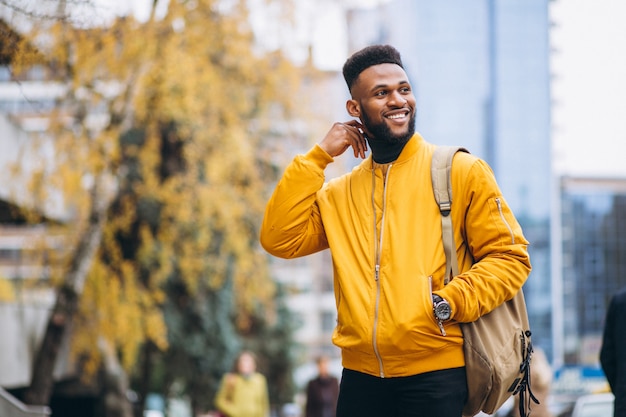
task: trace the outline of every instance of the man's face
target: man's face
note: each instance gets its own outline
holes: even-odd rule
[[[329,373],[328,369],[329,367],[328,359],[326,358],[321,358],[318,362],[318,370],[320,375],[323,376],[327,376]]]
[[[369,67],[361,73],[352,88],[352,100],[348,100],[347,107],[349,112],[352,116],[359,117],[364,127],[366,137],[382,141],[393,142],[406,142],[415,133],[415,126],[416,102],[405,71],[398,65],[387,63]]]

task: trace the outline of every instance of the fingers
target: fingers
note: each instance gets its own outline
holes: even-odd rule
[[[319,144],[327,153],[333,157],[343,154],[349,147],[353,147],[354,156],[364,158],[367,150],[367,143],[362,131],[362,125],[357,121],[353,120],[348,122],[343,123],[335,122],[330,130]]]
[[[352,120],[341,124],[346,129],[347,135],[348,144],[353,148],[353,152],[355,157],[365,159],[366,155],[367,147],[367,142],[363,134],[362,125],[357,120]]]

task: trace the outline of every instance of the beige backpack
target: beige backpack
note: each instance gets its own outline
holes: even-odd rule
[[[461,323],[463,335],[468,392],[468,400],[463,411],[463,416],[473,416],[482,411],[488,414],[494,414],[511,395],[519,395],[519,409],[521,417],[526,417],[530,411],[530,402],[540,403],[531,392],[530,381],[530,367],[532,351],[531,333],[523,291],[521,289],[514,298],[504,303],[489,313],[470,323]],[[446,267],[445,284],[453,277],[459,275],[458,262],[456,255],[453,228],[451,219],[452,189],[450,174],[453,157],[458,151],[469,152],[462,147],[438,146],[433,156],[431,170],[434,195],[441,212],[443,245],[446,257]]]

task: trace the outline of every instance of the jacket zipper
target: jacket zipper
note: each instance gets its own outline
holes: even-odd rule
[[[372,338],[373,349],[379,365],[380,373],[380,377],[384,378],[383,364],[381,356],[377,346],[377,329],[379,312],[380,296],[380,268],[383,239],[383,233],[385,221],[386,207],[386,202],[387,182],[392,165],[388,165],[386,176],[384,176],[382,217],[381,218],[380,236],[378,236],[376,224],[375,184],[375,168],[372,169],[372,201],[375,244],[375,276],[376,288],[375,311]]]
[[[503,212],[501,199],[499,197],[495,198],[495,199],[500,216],[508,230],[511,236],[512,244],[515,244],[515,236],[511,227],[507,221],[505,217]]]

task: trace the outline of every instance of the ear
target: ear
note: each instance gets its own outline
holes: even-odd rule
[[[353,99],[351,99],[346,102],[346,108],[349,115],[353,117],[360,117],[360,106],[359,106],[357,101]]]

